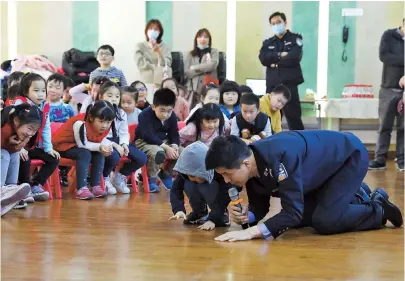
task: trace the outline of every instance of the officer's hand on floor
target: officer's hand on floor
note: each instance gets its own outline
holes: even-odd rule
[[[234,205],[230,205],[229,207],[229,211],[230,217],[232,221],[239,225],[246,223],[248,223],[248,207],[246,206],[242,206],[242,213],[240,209],[240,208]]]
[[[175,220],[182,219],[186,219],[186,214],[184,212],[180,211],[178,212],[174,215],[169,218],[169,220]]]
[[[215,225],[212,221],[208,221],[206,222],[202,225],[197,228],[203,230],[209,230],[207,231],[213,230],[215,229]]]

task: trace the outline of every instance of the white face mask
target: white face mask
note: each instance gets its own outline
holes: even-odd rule
[[[159,38],[160,32],[158,31],[153,29],[149,29],[151,30],[148,30],[147,34],[149,38],[149,39],[153,40],[157,40],[158,36]]]

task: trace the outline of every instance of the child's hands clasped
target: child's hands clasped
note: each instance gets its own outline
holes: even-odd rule
[[[177,213],[169,218],[169,220],[175,220],[182,219],[186,219],[186,214],[182,211],[178,211]]]
[[[47,154],[48,154],[55,158],[59,160],[60,158],[60,154],[56,151],[52,149],[53,150],[48,151]]]
[[[123,148],[124,152],[124,156],[128,156],[129,152],[129,149],[127,144],[122,144],[121,147]]]
[[[22,142],[18,137],[17,135],[12,135],[9,139],[9,143],[12,145],[17,145],[21,143]]]
[[[113,149],[111,145],[106,145],[100,144],[100,146],[99,150],[102,155],[106,157],[110,156],[112,153]]]

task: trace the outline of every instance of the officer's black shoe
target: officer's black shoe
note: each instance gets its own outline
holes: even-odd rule
[[[183,222],[184,224],[188,224],[188,225],[192,224],[196,225],[200,225],[206,222],[206,220],[205,218],[208,214],[208,210],[206,210],[206,212],[201,213],[191,212],[186,218]]]
[[[165,151],[158,151],[156,155],[155,156],[155,161],[156,165],[160,165],[159,166],[165,161],[166,156],[164,152]]]
[[[385,225],[388,219],[395,227],[401,227],[403,223],[403,218],[400,209],[389,201],[389,195],[381,188],[376,188],[371,197],[372,200],[382,205],[383,211],[383,225]]]

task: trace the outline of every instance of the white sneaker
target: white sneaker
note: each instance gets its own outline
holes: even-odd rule
[[[106,189],[107,189],[107,193],[110,195],[115,195],[117,192],[116,188],[113,186],[110,180],[110,177],[104,177],[104,181]]]
[[[30,191],[26,198],[25,197],[24,202],[29,203],[34,203],[35,201],[35,200],[31,191]]]
[[[9,211],[22,200],[27,196],[30,190],[30,185],[26,183],[24,183],[20,185],[13,185],[3,186],[1,189],[1,216],[2,216]]]
[[[127,181],[126,176],[123,175],[119,173],[115,173],[112,183],[120,193],[126,194],[130,193],[130,190],[127,185]]]

